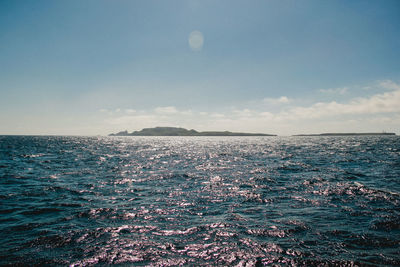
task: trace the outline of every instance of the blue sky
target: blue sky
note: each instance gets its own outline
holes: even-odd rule
[[[87,135],[106,134],[126,129],[130,131],[152,126],[178,126],[200,130],[229,130],[288,134],[333,131],[400,131],[400,1],[390,1],[183,1],[11,1],[1,0],[0,6],[0,134],[66,134]],[[198,48],[191,47],[189,40],[192,32],[198,33]]]

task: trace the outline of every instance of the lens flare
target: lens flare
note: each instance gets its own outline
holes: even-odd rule
[[[204,42],[204,38],[203,34],[199,31],[195,30],[190,33],[188,40],[190,48],[194,51],[198,51],[202,50]]]

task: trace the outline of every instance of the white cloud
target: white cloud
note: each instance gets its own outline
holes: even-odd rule
[[[145,127],[164,126],[179,126],[200,131],[207,130],[222,130],[256,132],[283,134],[290,134],[335,131],[400,131],[400,85],[390,81],[383,81],[379,86],[383,89],[393,88],[392,90],[369,96],[355,98],[344,101],[316,102],[306,106],[294,105],[288,97],[283,96],[279,98],[269,98],[259,101],[259,103],[273,103],[277,105],[285,104],[280,111],[264,105],[251,105],[251,108],[235,109],[226,107],[225,112],[210,110],[202,110],[194,111],[190,110],[182,111],[173,106],[158,107],[151,111],[143,111],[123,116],[114,113],[105,121],[109,126],[118,127],[115,131],[128,129],[128,131],[137,130]]]
[[[189,116],[193,114],[192,110],[187,110],[179,112],[183,115],[185,115]]]
[[[244,117],[248,117],[253,115],[253,111],[249,109],[243,109],[241,110],[234,110],[233,113],[234,115]]]
[[[385,81],[381,81],[377,84],[380,84],[378,85],[386,89],[395,90],[400,90],[400,85],[390,80],[383,80]]]
[[[336,101],[328,102],[323,102],[317,103],[309,107],[297,107],[290,110],[294,117],[301,118],[331,117],[337,115],[350,115],[354,114],[361,115],[384,113],[400,112],[400,90],[396,90],[398,91],[386,92],[382,94],[377,94],[367,98],[357,98],[352,100],[348,103],[337,103]]]
[[[125,109],[125,113],[131,114],[136,113],[136,110],[132,109]]]
[[[291,102],[291,101],[288,97],[284,96],[282,96],[278,98],[264,98],[263,101],[265,103],[274,105],[283,104],[287,104]]]
[[[226,116],[224,114],[220,113],[214,113],[210,115],[210,117],[215,118],[223,118]]]
[[[348,88],[346,87],[341,87],[343,88],[338,88],[324,89],[320,89],[319,92],[323,93],[332,94],[336,94],[343,95],[347,93],[348,92]]]
[[[178,113],[178,110],[173,106],[167,106],[165,107],[159,107],[155,108],[155,112],[161,114],[173,114]]]

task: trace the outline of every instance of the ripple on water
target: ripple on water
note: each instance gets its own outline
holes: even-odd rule
[[[238,266],[291,265],[399,265],[400,235],[400,198],[398,137],[299,137],[283,138],[255,137],[214,137],[139,137],[135,138],[83,137],[0,136],[0,230],[2,237],[0,248],[0,265],[68,265],[75,266],[121,264],[126,265],[172,266],[183,265],[234,265]]]

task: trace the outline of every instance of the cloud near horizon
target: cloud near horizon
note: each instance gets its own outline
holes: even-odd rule
[[[158,107],[154,109],[156,113],[163,114],[174,114],[178,113],[178,111],[176,107],[172,106],[168,106],[164,107]]]
[[[293,101],[286,96],[282,96],[278,98],[264,98],[263,101],[264,103],[273,105],[286,104],[291,103],[289,102]]]
[[[319,92],[323,93],[332,94],[336,94],[343,95],[347,93],[348,92],[348,88],[347,87],[343,87],[341,88],[336,88],[324,89],[320,89]]]
[[[222,130],[256,132],[274,133],[281,134],[293,134],[306,132],[343,131],[399,131],[400,119],[400,85],[391,81],[382,81],[377,84],[385,92],[363,97],[356,97],[345,102],[332,101],[328,102],[318,102],[305,106],[293,105],[293,100],[285,96],[278,98],[264,98],[261,102],[273,105],[281,105],[281,109],[273,112],[264,108],[253,109],[249,108],[240,109],[228,108],[223,112],[219,111],[189,111],[181,110],[174,106],[157,107],[150,111],[144,111],[107,118],[105,122],[116,127],[116,132],[123,129],[138,130],[145,127],[164,126],[177,126],[202,130]],[[341,91],[347,91],[348,86],[341,89],[331,89],[341,95]]]

